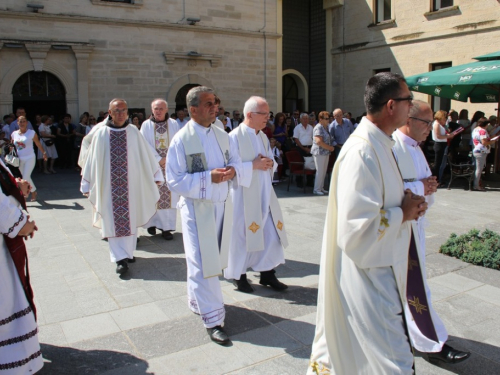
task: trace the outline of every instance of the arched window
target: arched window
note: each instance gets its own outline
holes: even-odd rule
[[[17,80],[12,89],[13,99],[16,100],[28,101],[33,100],[65,100],[65,91],[64,87],[58,78],[52,74],[44,71],[40,72],[31,71],[24,74]]]

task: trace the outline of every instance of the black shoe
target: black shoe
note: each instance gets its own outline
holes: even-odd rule
[[[156,227],[149,227],[147,230],[148,234],[152,235],[153,237],[156,233]]]
[[[172,240],[173,238],[173,233],[172,235],[171,231],[162,231],[162,237],[166,240]]]
[[[209,336],[211,340],[218,344],[222,345],[226,345],[230,343],[230,339],[221,326],[217,326],[212,328],[207,328],[207,331]]]
[[[233,283],[236,287],[237,285],[237,290],[238,290],[245,293],[253,293],[254,291],[253,287],[248,282],[246,274],[242,274],[239,280],[234,280]]]
[[[116,273],[121,274],[119,275],[126,273],[128,269],[128,263],[126,259],[119,260],[121,261],[116,262],[117,266],[116,269]]]
[[[269,286],[275,290],[280,291],[282,291],[288,288],[288,286],[277,279],[275,275],[275,270],[269,270],[271,271],[260,272],[260,279],[259,283],[265,286]]]
[[[469,358],[470,356],[470,352],[465,352],[457,350],[446,344],[444,344],[442,349],[440,352],[432,353],[427,353],[429,361],[432,362],[441,361],[447,363],[453,364],[461,362]]]
[[[134,255],[132,259],[128,258],[127,261],[129,263],[135,263],[136,261],[136,259]]]

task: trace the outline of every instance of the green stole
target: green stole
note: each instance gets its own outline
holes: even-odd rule
[[[245,227],[246,249],[248,252],[261,251],[265,249],[261,207],[260,203],[262,199],[261,194],[259,174],[257,170],[253,170],[251,185],[247,188],[242,186],[243,192]],[[284,224],[283,216],[274,189],[271,188],[270,210],[272,219],[283,247],[288,247],[288,242]],[[243,130],[244,126],[239,126],[236,131],[242,162],[249,162],[254,160],[258,156],[252,145],[251,139],[248,133]],[[261,131],[257,135],[263,142],[265,150],[269,150],[269,141],[266,135]],[[272,180],[273,171],[271,168],[269,172]]]
[[[194,199],[195,218],[202,262],[202,269],[204,278],[216,277],[222,274],[222,270],[227,268],[228,262],[229,246],[233,213],[232,200],[226,199],[225,203],[222,239],[220,247],[218,241],[216,224],[215,219],[215,209],[214,204],[211,200],[201,199]],[[184,148],[186,157],[188,172],[193,173],[207,171],[207,179],[212,178],[208,169],[204,150],[199,137],[192,123],[189,122],[179,131]],[[225,160],[224,167],[229,163],[229,138],[226,132],[212,125],[210,130],[214,131],[218,144]],[[228,181],[220,183],[230,183]]]

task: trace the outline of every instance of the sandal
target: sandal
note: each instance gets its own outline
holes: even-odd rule
[[[33,202],[37,200],[37,191],[35,191],[31,193],[31,201]]]

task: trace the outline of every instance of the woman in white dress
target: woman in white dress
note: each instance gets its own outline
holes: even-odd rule
[[[47,167],[48,161],[44,159],[43,165],[45,174],[55,174],[54,163],[58,156],[55,144],[56,139],[56,135],[52,134],[51,126],[52,124],[52,120],[50,116],[44,115],[42,118],[42,122],[39,127],[39,131],[41,139],[45,147],[46,154],[48,159],[50,159],[49,168]],[[38,153],[38,159],[43,159],[43,153],[39,148]]]
[[[36,163],[36,159],[34,151],[33,143],[35,143],[39,150],[42,150],[43,160],[47,161],[47,154],[38,137],[34,130],[28,129],[28,120],[23,116],[19,116],[17,121],[18,121],[19,130],[14,131],[11,135],[11,140],[16,148],[20,162],[19,169],[23,178],[31,184],[31,201],[36,201],[37,196],[36,187],[31,179],[31,175]]]

